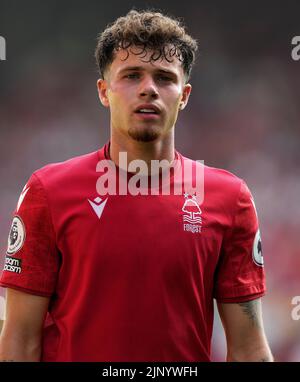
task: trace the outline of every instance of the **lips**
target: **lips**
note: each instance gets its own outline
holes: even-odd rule
[[[156,115],[160,114],[160,110],[156,105],[150,104],[142,104],[137,107],[134,112],[138,114],[145,115]]]

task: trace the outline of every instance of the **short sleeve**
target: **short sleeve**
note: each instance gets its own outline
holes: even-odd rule
[[[55,235],[45,191],[37,175],[33,174],[24,188],[20,196],[13,218],[8,240],[8,245],[3,269],[0,281],[0,286],[15,288],[26,292],[43,296],[51,296],[55,289],[59,265],[59,258],[56,246]]]
[[[214,296],[218,302],[232,303],[252,300],[260,297],[265,294],[265,277],[260,233],[257,213],[252,195],[245,182],[242,180],[233,216],[232,225],[225,234],[215,275]]]

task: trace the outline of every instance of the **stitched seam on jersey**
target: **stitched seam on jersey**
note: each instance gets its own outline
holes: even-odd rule
[[[216,295],[215,298],[217,300],[226,300],[242,298],[249,296],[249,297],[254,296],[258,294],[262,294],[265,295],[266,293],[266,288],[265,284],[262,282],[260,283],[253,283],[246,285],[242,285],[238,288],[236,288],[234,292],[231,294],[226,295],[228,296],[220,295]],[[248,290],[251,288],[255,288],[257,291],[253,293],[252,291],[252,293]],[[242,292],[247,292],[247,294],[246,294]]]
[[[236,201],[235,212],[233,218],[232,226],[231,237],[233,238],[234,236],[236,220],[236,218],[238,211],[238,205],[241,194],[242,188],[244,182],[245,181],[241,180],[239,192]],[[235,280],[235,275],[237,275],[239,270],[240,269],[234,269],[234,278]],[[232,285],[232,288],[235,295],[236,295],[236,286]],[[231,248],[233,247],[231,243]],[[250,286],[249,284],[248,287]],[[237,268],[237,265],[236,266]]]
[[[228,241],[233,235],[234,230],[234,226],[238,209],[238,203],[241,193],[243,182],[243,181],[241,178],[240,184],[239,191],[238,189],[236,200],[235,198],[234,209],[232,215],[231,225],[226,229],[224,236],[226,237],[226,241],[228,242]],[[231,289],[233,294],[235,288],[233,284],[231,284]],[[236,269],[235,268],[234,271],[234,277],[237,273]]]
[[[238,208],[238,201],[240,196],[243,183],[244,182],[243,179],[239,179],[241,180],[239,190],[238,188],[237,196],[234,203],[233,202],[233,206],[232,210],[234,210],[232,214],[231,221],[231,225],[226,228],[225,227],[224,238],[231,237],[234,229],[235,220]]]
[[[254,300],[262,297],[265,296],[266,292],[266,289],[264,289],[260,291],[255,293],[244,295],[240,295],[229,297],[224,297],[216,298],[217,301],[223,303],[221,302],[228,303],[232,302],[235,303],[244,302]]]
[[[50,220],[54,235],[56,239],[56,244],[57,242],[57,232],[55,228],[52,214],[51,210],[50,203],[45,187],[40,178],[37,174],[38,173],[33,173],[33,176],[35,176],[42,188],[44,192],[45,197],[48,207],[47,212],[50,219]]]
[[[48,256],[52,257],[51,249],[53,249],[57,252],[58,252],[57,241],[57,233],[55,229],[55,228],[51,211],[50,201],[49,200],[45,187],[37,173],[33,173],[33,175],[40,185],[44,193],[44,195],[48,209],[47,207],[47,213],[50,223],[53,235],[54,235],[55,240],[54,247],[50,244],[48,251]],[[55,282],[55,286],[57,283],[57,277],[58,275],[56,273]]]
[[[232,217],[232,224],[230,228],[232,232],[231,231],[231,235],[233,234],[235,222],[236,221],[236,217],[238,209],[238,202],[241,194],[242,186],[244,182],[242,179],[241,181],[237,197],[235,203],[235,210]]]
[[[29,293],[45,297],[50,297],[53,295],[49,293],[42,291],[21,286],[17,284],[8,282],[2,282],[1,280],[0,285],[1,287],[10,288],[23,291],[29,292]]]
[[[245,284],[239,285],[237,284],[233,285],[230,292],[232,292],[234,296],[242,297],[243,296],[239,296],[240,291],[247,290],[254,287],[261,290],[265,292],[266,290],[266,286],[264,282],[262,281],[256,282],[258,281],[252,281],[252,282]],[[231,297],[223,297],[225,296],[219,297],[221,295],[217,293],[216,292],[215,296],[221,298],[233,298]]]
[[[44,195],[48,209],[47,207],[47,214],[50,221],[51,226],[54,237],[55,238],[54,249],[55,250],[58,252],[57,244],[57,232],[56,232],[51,211],[50,202],[44,185],[42,181],[38,175],[36,171],[33,175],[40,185],[44,193]],[[50,244],[48,251],[48,256],[52,257],[51,249],[53,249],[51,245]],[[55,282],[55,286],[57,282],[57,275],[56,273]],[[44,282],[45,284],[45,279]]]

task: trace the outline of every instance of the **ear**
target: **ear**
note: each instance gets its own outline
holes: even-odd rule
[[[107,95],[108,91],[108,85],[107,80],[103,79],[98,79],[97,84],[98,94],[100,101],[104,107],[109,107],[109,100]]]
[[[183,88],[182,96],[179,107],[181,111],[182,110],[186,107],[186,106],[188,102],[190,94],[192,89],[192,85],[190,84],[185,84]]]

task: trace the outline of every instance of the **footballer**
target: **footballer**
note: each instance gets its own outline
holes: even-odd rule
[[[259,225],[252,196],[244,180],[224,170],[210,167],[185,157],[175,149],[175,125],[179,114],[187,105],[191,92],[190,76],[198,45],[178,20],[158,12],[132,10],[116,20],[99,35],[96,54],[100,75],[97,85],[100,102],[110,112],[110,140],[97,151],[59,163],[50,164],[34,172],[23,189],[13,216],[1,286],[7,289],[6,316],[0,340],[0,359],[19,361],[95,361],[99,362],[130,361],[210,361],[215,298],[226,336],[228,361],[273,361],[264,330],[261,301],[266,291]],[[127,171],[120,159],[120,153],[126,153],[128,162],[141,161],[150,169],[152,161],[167,161],[172,169],[169,177],[163,177],[164,170],[158,173],[161,181],[158,190],[168,183],[171,193],[101,193],[97,185],[102,176],[118,178],[115,173],[126,175],[129,186],[135,182],[136,171]],[[187,166],[201,167],[203,191],[186,189],[182,175]],[[104,160],[116,168],[109,173],[96,171]],[[190,184],[195,184],[197,171],[190,171]],[[171,192],[180,185],[182,192]]]

